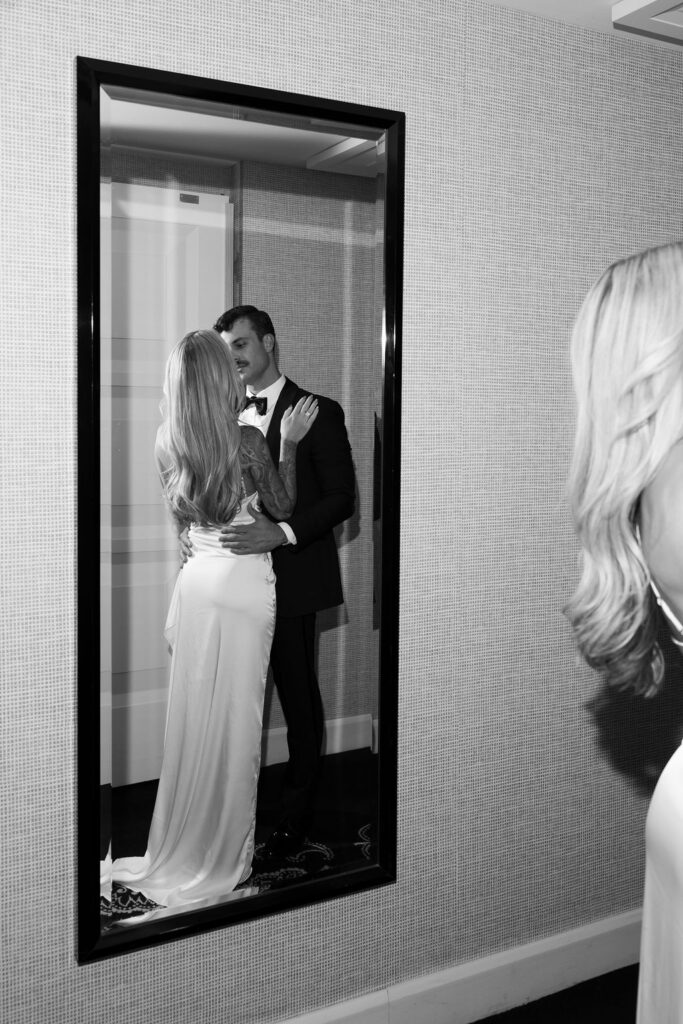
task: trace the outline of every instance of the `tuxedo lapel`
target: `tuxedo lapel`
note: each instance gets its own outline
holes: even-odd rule
[[[280,454],[280,426],[283,414],[289,406],[295,404],[299,390],[297,386],[289,379],[285,377],[285,384],[277,400],[266,434],[266,439],[274,465],[278,467]]]

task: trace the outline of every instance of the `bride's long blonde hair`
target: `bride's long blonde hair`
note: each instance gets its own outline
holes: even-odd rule
[[[642,693],[653,692],[663,676],[663,663],[656,639],[657,620],[649,573],[636,533],[640,498],[674,444],[683,436],[683,244],[677,243],[651,249],[613,264],[585,297],[572,335],[572,365],[578,410],[574,452],[568,485],[571,507],[582,552],[582,576],[566,611],[585,661],[603,673],[610,684]]]
[[[238,416],[244,401],[244,388],[226,344],[216,331],[208,329],[189,332],[171,352],[166,365],[162,410],[164,417],[159,433],[159,446],[165,454],[162,480],[164,495],[171,511],[179,519],[209,525],[226,523],[237,509],[241,494],[241,476],[239,459],[240,431]]]

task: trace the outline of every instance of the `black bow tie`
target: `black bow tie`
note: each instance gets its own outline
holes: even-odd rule
[[[254,405],[258,414],[262,416],[266,414],[268,403],[267,397],[259,397],[255,395],[247,396],[244,408],[248,408],[249,406]]]

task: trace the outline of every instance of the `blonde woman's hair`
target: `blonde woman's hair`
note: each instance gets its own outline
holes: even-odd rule
[[[582,554],[582,574],[577,588],[565,610],[584,658],[614,686],[646,694],[654,693],[663,676],[663,660],[656,641],[657,621],[656,605],[637,532],[640,498],[674,444],[683,436],[683,244],[677,243],[651,249],[613,264],[590,291],[578,315],[572,335],[572,366],[578,409],[574,452],[568,485],[570,502]]]
[[[164,386],[163,421],[159,436],[159,445],[164,453],[162,479],[164,495],[173,515],[181,521],[192,521],[205,525],[217,525],[227,522],[237,509],[241,495],[241,475],[239,459],[240,431],[238,416],[244,401],[244,388],[226,344],[216,331],[208,329],[189,332],[174,348],[167,361]]]

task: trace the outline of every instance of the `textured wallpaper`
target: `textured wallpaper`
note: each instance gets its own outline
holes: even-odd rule
[[[327,719],[368,713],[376,718],[379,636],[374,608],[373,460],[376,416],[382,413],[382,351],[375,326],[376,180],[249,161],[241,165],[243,239],[241,265],[242,300],[268,310],[274,320],[280,351],[280,369],[299,385],[338,401],[343,408],[356,471],[357,500],[354,514],[336,534],[344,585],[345,607],[319,614],[318,675]],[[284,723],[275,693],[268,722],[272,727]]]
[[[3,533],[2,706],[3,957],[0,969],[1,1017],[15,1024],[254,1024],[273,1021],[633,908],[640,899],[645,798],[602,750],[585,706],[596,682],[576,661],[561,610],[575,579],[576,555],[562,493],[573,424],[566,334],[583,292],[607,262],[636,248],[683,236],[683,65],[679,54],[630,37],[602,35],[465,0],[404,1],[260,0],[7,0],[0,8],[3,148],[1,152]],[[400,705],[399,882],[390,886],[88,966],[74,960],[75,486],[75,54],[406,110],[407,122]]]

